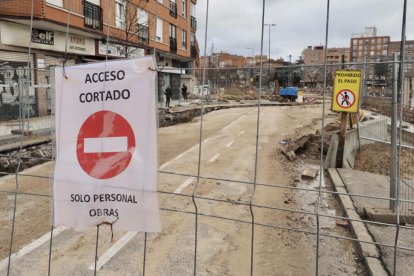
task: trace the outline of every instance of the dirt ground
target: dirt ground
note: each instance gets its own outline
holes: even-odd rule
[[[371,173],[389,176],[390,175],[391,153],[391,145],[379,142],[375,142],[375,143],[363,145],[361,150],[356,157],[354,169]],[[401,160],[400,164],[401,168],[400,172],[403,179],[412,179],[414,176],[414,168],[412,165],[414,161],[414,149],[402,148],[401,153]]]
[[[316,262],[316,219],[315,212],[318,201],[319,172],[317,179],[306,180],[300,177],[305,168],[319,169],[320,143],[317,133],[321,123],[321,106],[314,106],[274,107],[263,108],[260,134],[257,183],[267,184],[257,187],[253,204],[270,208],[255,207],[255,229],[254,266],[256,275],[314,275]],[[222,110],[205,115],[203,139],[211,139],[203,148],[203,176],[242,181],[252,181],[254,174],[256,108]],[[251,223],[239,223],[200,216],[199,233],[199,275],[248,275],[250,258]],[[163,229],[161,233],[148,235],[148,275],[192,275],[194,214],[162,212]],[[198,143],[200,121],[196,118],[193,122],[159,129],[160,164],[176,160],[164,169],[178,175],[160,175],[159,190],[173,193],[186,178],[180,175],[194,175],[197,169],[197,151],[182,159],[173,159]],[[348,240],[336,239],[328,236],[352,237],[348,229],[336,224],[334,219],[321,218],[321,233],[319,257],[320,275],[365,275],[364,269],[358,259],[354,244]],[[228,181],[205,179],[200,184],[196,196],[216,199],[212,200],[198,199],[199,212],[218,217],[228,217],[250,222],[252,218],[248,206],[239,203],[248,202],[252,191],[252,186]],[[86,248],[85,245],[95,245],[94,233],[73,233],[68,230],[59,237],[63,242],[56,245],[52,267],[59,275],[73,275],[80,271],[86,272],[94,251],[93,246]],[[18,196],[18,224],[13,252],[50,230],[50,216],[51,206],[50,197],[27,197]],[[100,275],[119,275],[120,271],[126,275],[138,275],[136,270],[142,257],[137,254],[143,240],[133,240],[120,257],[116,258],[101,271]],[[182,191],[183,197],[160,194],[160,207],[189,212],[194,211],[190,196],[194,185],[190,185]],[[3,193],[1,203],[4,226],[1,230],[1,257],[7,256],[10,228],[10,216],[14,200],[12,195]],[[36,269],[35,275],[41,275],[48,260],[47,254],[38,254],[15,265],[17,275],[34,275],[27,272]],[[305,150],[297,152],[297,160],[289,161],[281,152],[283,140],[295,140],[305,135],[315,135]],[[35,192],[50,195],[50,180],[38,177],[39,184],[28,177],[21,188],[22,192]],[[342,215],[335,199],[323,193],[321,200],[321,214]],[[50,176],[51,169],[50,164],[32,168],[29,174],[39,176]],[[104,252],[114,244],[108,239],[101,238],[99,251]],[[12,178],[0,185],[3,190],[12,190],[16,187]],[[332,189],[328,180],[322,178],[323,190]],[[115,233],[114,242],[120,239],[124,233]],[[327,121],[333,121],[336,116],[329,113]],[[217,159],[212,158],[217,152],[223,155]],[[307,190],[294,190],[300,187]]]

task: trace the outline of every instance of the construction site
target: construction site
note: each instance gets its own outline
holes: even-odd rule
[[[283,1],[240,4],[236,1],[205,1],[73,0],[0,1],[0,275],[140,275],[169,276],[204,275],[313,275],[412,276],[414,260],[414,41],[410,39],[410,6],[403,0],[398,5],[386,3],[371,5],[350,0],[351,12],[343,4],[324,1],[287,5]],[[365,32],[357,33],[367,22],[360,12],[364,8],[378,21],[385,35],[377,34],[377,25],[365,27]],[[297,60],[291,53],[303,49]],[[282,20],[287,14],[296,21]],[[342,20],[352,13],[352,20]],[[196,5],[204,10],[196,12]]]

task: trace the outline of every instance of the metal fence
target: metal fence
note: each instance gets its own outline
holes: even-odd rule
[[[103,251],[112,246],[112,234],[119,249],[134,240],[133,246],[125,249],[134,258],[106,274],[151,275],[155,267],[162,267],[164,275],[236,275],[240,268],[249,275],[295,275],[295,269],[284,271],[271,270],[285,261],[296,256],[285,255],[280,244],[269,244],[273,266],[261,259],[267,252],[258,252],[258,236],[274,235],[281,236],[280,242],[296,238],[304,244],[311,243],[312,251],[303,253],[308,256],[306,264],[313,264],[307,271],[307,275],[330,275],[329,259],[324,256],[338,243],[347,242],[360,248],[360,252],[367,253],[369,245],[379,249],[391,275],[410,275],[404,270],[399,270],[399,261],[406,257],[413,258],[414,246],[410,238],[413,228],[411,219],[414,207],[414,187],[412,166],[413,154],[412,79],[406,76],[404,69],[409,64],[414,65],[412,60],[405,60],[403,51],[393,60],[344,64],[293,65],[284,67],[286,77],[292,84],[296,75],[317,69],[323,73],[323,84],[318,91],[322,97],[321,111],[320,174],[316,187],[285,185],[281,183],[263,183],[259,180],[260,140],[263,129],[260,125],[264,99],[269,99],[275,91],[266,78],[268,68],[261,61],[260,66],[227,69],[219,68],[191,68],[201,80],[198,86],[199,95],[190,95],[200,99],[201,116],[197,141],[191,149],[198,152],[189,169],[174,168],[167,162],[159,166],[159,177],[173,184],[186,183],[193,190],[184,194],[173,185],[158,191],[163,222],[177,230],[164,228],[160,234],[111,233],[110,226],[104,225],[85,233],[70,233],[67,241],[58,238],[61,233],[71,231],[62,227],[54,228],[51,217],[53,212],[51,188],[53,165],[53,88],[50,87],[47,70],[37,68],[9,66],[0,68],[2,96],[0,111],[0,132],[3,150],[0,154],[1,171],[0,206],[4,222],[2,226],[0,271],[6,275],[29,275],[35,272],[26,269],[34,265],[18,262],[27,254],[33,254],[30,262],[38,262],[39,275],[65,274],[65,264],[57,262],[60,246],[73,246],[69,259],[75,268],[79,262],[77,244],[85,243],[82,256],[91,260],[90,273],[98,274],[109,257]],[[366,112],[365,116],[380,122],[370,132],[361,132],[360,139],[385,145],[383,153],[390,167],[389,172],[392,194],[384,197],[373,193],[360,194],[345,190],[335,190],[326,183],[323,174],[326,120],[333,72],[343,67],[363,70],[366,77],[362,96],[362,107]],[[229,86],[238,86],[246,101],[253,104],[257,115],[256,132],[247,143],[255,148],[252,158],[253,174],[247,180],[221,176],[202,170],[205,163],[203,152],[209,140],[204,137],[204,114],[210,103],[226,105],[221,93]],[[345,211],[339,215],[326,210],[326,202],[350,196],[354,199],[378,202],[394,202],[396,223],[387,223],[355,218]],[[386,228],[390,237],[373,240],[344,231],[336,231],[322,226],[335,221],[366,225],[373,235],[381,228]],[[309,199],[312,207],[296,209],[280,202],[260,202],[260,193],[290,194]],[[203,256],[208,255],[209,244],[225,251],[227,246],[228,261],[235,271],[227,271],[220,267],[221,262],[205,264]],[[237,229],[248,241],[236,238],[226,244],[224,237],[214,238],[214,226],[217,221],[224,222],[225,227]],[[216,187],[223,185],[247,191],[244,197],[238,198],[230,195],[204,193],[208,185]],[[156,242],[173,233],[184,233],[191,238],[182,240],[180,248],[174,248],[170,245]],[[158,263],[155,245],[169,247],[172,259],[170,264]],[[34,96],[42,93],[48,100],[41,116]],[[180,222],[171,222],[171,214],[180,219],[192,221],[191,228],[180,229]],[[207,0],[204,55],[207,56],[209,0]],[[292,223],[281,224],[271,218],[276,214],[280,216],[293,216]],[[45,81],[37,84],[29,77],[36,70],[45,76]],[[263,0],[261,26],[261,54],[263,54],[263,31],[265,4]],[[325,49],[328,43],[330,4],[328,0]],[[386,72],[377,79],[370,77],[368,72],[375,72],[379,67]],[[36,255],[33,250],[41,245],[46,248],[47,256]],[[244,250],[241,255],[231,251],[232,241]],[[41,171],[27,169],[39,163],[43,163]],[[89,273],[80,268],[70,270],[80,275]],[[343,275],[365,273],[359,271],[342,271]],[[405,21],[402,22],[402,39],[405,40]],[[241,210],[240,214],[232,214],[233,209]],[[250,86],[256,88],[251,92],[247,91]],[[6,82],[5,76],[10,76],[10,82]],[[34,89],[42,92],[34,95]],[[307,219],[311,224],[302,224]],[[36,210],[49,210],[40,213]],[[342,254],[349,254],[345,249]]]

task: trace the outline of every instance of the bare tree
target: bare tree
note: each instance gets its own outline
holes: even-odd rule
[[[124,9],[119,12],[124,14],[121,15],[121,29],[123,30],[118,30],[112,31],[113,36],[119,38],[112,42],[116,45],[118,52],[126,58],[136,55],[138,51],[142,50],[142,46],[149,43],[149,27],[151,23],[151,19],[148,15],[148,13],[144,10],[146,6],[148,1],[144,0],[132,1],[126,0],[122,9]]]
[[[319,78],[320,73],[318,69],[316,69],[308,71],[307,75],[310,81],[311,85],[311,87],[316,87],[318,76]]]

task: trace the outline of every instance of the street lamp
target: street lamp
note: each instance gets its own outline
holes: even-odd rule
[[[276,26],[276,24],[272,23],[268,23],[270,24],[264,24],[264,26],[268,26],[269,28],[269,48],[268,65],[268,86],[270,89],[270,53],[271,37],[271,28],[272,26]]]
[[[250,73],[251,72],[249,81],[251,85],[251,82],[252,84],[251,78],[253,78],[253,68],[251,67]],[[245,48],[251,50],[252,50],[252,60],[253,62],[251,63],[254,63],[254,48]]]

